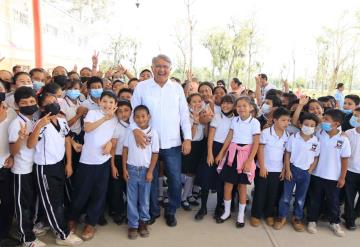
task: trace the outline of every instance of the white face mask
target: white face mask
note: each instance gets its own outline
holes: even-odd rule
[[[310,127],[303,125],[301,129],[302,132],[306,135],[312,135],[315,131],[315,127]]]
[[[31,88],[33,88],[33,84],[27,84],[23,85],[23,86]]]
[[[262,105],[261,109],[262,113],[266,114],[270,113],[271,109],[271,106],[265,103],[265,104]]]

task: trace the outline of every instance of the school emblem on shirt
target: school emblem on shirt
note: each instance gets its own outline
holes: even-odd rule
[[[316,143],[312,144],[312,146],[310,151],[311,151],[315,152],[318,145],[319,144],[314,144]]]
[[[340,149],[344,146],[343,145],[344,142],[340,140],[338,140],[336,144],[335,148]]]

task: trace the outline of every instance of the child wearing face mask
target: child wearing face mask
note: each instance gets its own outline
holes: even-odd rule
[[[30,77],[28,73],[24,72],[19,72],[14,75],[13,79],[15,87],[15,91],[18,88],[23,86],[33,88],[33,85]],[[7,106],[15,110],[18,110],[18,106],[15,104],[14,93],[14,92],[7,94],[5,102]]]
[[[268,122],[269,115],[274,107],[280,107],[281,105],[281,100],[275,95],[267,95],[265,99],[264,103],[261,107],[260,112],[261,110],[261,116],[257,118],[260,123],[261,129],[265,128],[264,127]]]
[[[294,214],[291,220],[293,226],[296,231],[304,231],[305,229],[303,222],[303,218],[304,212],[303,213],[304,204],[310,182],[310,177],[317,164],[320,151],[320,145],[317,137],[314,135],[315,129],[319,122],[319,119],[314,114],[308,113],[303,113],[300,117],[300,123],[301,131],[291,136],[290,137],[286,145],[286,151],[284,160],[285,168],[285,176],[284,189],[280,200],[279,207],[278,218],[274,226],[275,230],[280,230],[285,225],[292,197],[294,187],[296,186],[295,199]]]
[[[100,108],[99,103],[101,95],[103,92],[103,81],[100,77],[92,76],[94,77],[90,77],[87,82],[87,89],[89,93],[88,98],[84,101],[80,104],[85,107],[89,110],[99,110]]]
[[[350,119],[351,119],[353,115],[353,110],[354,112],[355,108],[359,106],[360,102],[360,97],[357,95],[347,95],[345,96],[344,105],[342,111],[344,112],[345,116],[344,122],[341,124],[342,131],[346,131],[352,128],[354,127],[350,124]]]

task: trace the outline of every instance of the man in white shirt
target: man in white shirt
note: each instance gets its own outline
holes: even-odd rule
[[[168,188],[169,199],[169,203],[165,211],[166,222],[168,226],[176,226],[177,222],[175,217],[176,209],[180,206],[181,200],[181,151],[186,155],[190,153],[191,147],[191,127],[188,107],[182,87],[178,83],[172,82],[169,78],[171,70],[171,60],[165,55],[159,55],[153,58],[152,63],[152,69],[154,77],[139,83],[136,87],[131,101],[133,109],[140,104],[146,105],[149,109],[152,117],[151,122],[151,126],[159,133],[160,145],[159,158],[164,161],[166,171],[168,178],[169,190]],[[158,169],[159,165],[157,165],[154,171],[154,178],[152,184],[150,202],[151,225],[160,215],[160,207],[158,203],[159,186],[158,183]],[[137,145],[144,148],[146,143],[146,135],[132,123],[131,127],[133,131]],[[183,133],[183,142],[181,145],[180,131],[180,127]]]
[[[268,82],[268,79],[266,74],[260,73],[262,74],[259,74],[255,77],[256,81],[256,90],[255,92],[257,103],[260,106],[265,99],[267,92],[272,89],[276,89],[276,87],[272,84]]]

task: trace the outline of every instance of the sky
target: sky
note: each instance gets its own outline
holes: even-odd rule
[[[225,28],[232,18],[243,20],[248,18],[255,14],[260,37],[262,44],[258,56],[258,60],[263,63],[263,72],[279,77],[281,68],[285,65],[288,67],[283,76],[292,77],[293,70],[292,57],[293,52],[296,58],[296,74],[306,77],[313,73],[316,67],[316,52],[315,37],[321,33],[324,26],[334,26],[339,16],[346,10],[360,10],[360,0],[344,0],[340,1],[328,0],[304,0],[300,1],[284,0],[254,0],[250,1],[236,0],[195,0],[192,6],[192,14],[196,22],[194,33],[194,40],[193,63],[195,67],[211,66],[211,57],[209,52],[201,45],[201,41],[206,33],[217,28]],[[174,61],[179,51],[174,44],[174,35],[176,27],[186,19],[186,9],[183,0],[139,0],[140,8],[135,7],[136,0],[117,0],[113,13],[109,18],[109,23],[103,27],[104,36],[94,43],[94,48],[104,46],[104,42],[109,41],[109,35],[120,33],[124,36],[130,36],[140,41],[141,45],[139,51],[138,63],[139,67],[149,66],[152,57],[160,53],[168,54]]]

